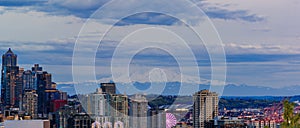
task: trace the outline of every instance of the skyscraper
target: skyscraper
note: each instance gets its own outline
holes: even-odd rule
[[[26,113],[32,116],[33,119],[36,119],[37,117],[37,104],[38,96],[35,90],[25,90],[23,100],[23,108]]]
[[[19,94],[20,90],[19,89],[23,87],[21,87],[17,87],[21,85],[22,86],[20,80],[19,68],[17,65],[17,55],[13,53],[11,49],[9,47],[9,49],[2,57],[2,61],[1,88],[1,100],[3,104],[4,109],[13,108],[18,108],[19,106],[19,102],[20,98]]]
[[[107,100],[105,98],[105,94],[103,94],[101,88],[97,88],[96,92],[88,95],[88,99],[87,104],[88,104],[87,113],[93,116],[103,116],[107,114],[105,114],[106,112],[106,105]]]
[[[51,78],[51,74],[49,74],[45,71],[38,71],[36,72],[35,73],[35,86],[37,86],[38,102],[38,112],[39,116],[43,117],[47,117],[48,113],[50,110],[50,101],[55,99],[59,99],[60,96],[58,90],[54,89],[51,88],[52,84]]]
[[[131,100],[130,107],[130,115],[131,120],[130,127],[133,128],[143,128],[147,127],[147,118],[148,102],[145,96],[140,94],[136,94]]]
[[[205,122],[212,120],[216,117],[218,116],[218,94],[214,92],[210,92],[209,90],[203,90],[198,92],[193,95],[194,102],[193,107],[193,122],[194,128],[204,128],[205,126]]]
[[[34,79],[32,78],[34,78],[33,74],[31,70],[26,70],[28,71],[23,72],[23,77],[22,75],[23,79],[23,89],[25,90],[29,89],[30,90],[35,89],[34,84]]]
[[[52,102],[56,100],[60,100],[60,92],[56,89],[47,89],[42,93],[42,97],[41,95],[38,95],[38,113],[40,117],[48,117],[49,113],[52,112],[51,107]]]
[[[88,114],[92,117],[98,122],[102,124],[107,123],[105,122],[110,122],[110,109],[107,107],[110,107],[108,100],[105,99],[106,95],[109,95],[103,93],[101,88],[97,88],[96,92],[88,95],[87,105],[87,109],[86,109]]]
[[[110,101],[109,100],[110,104],[110,111],[109,109],[112,119],[111,121],[114,122],[122,122],[125,128],[129,128],[128,111],[129,108],[128,103],[128,97],[126,95],[118,94],[114,94],[113,96],[112,94]]]
[[[101,88],[104,93],[110,94],[113,95],[111,94],[116,94],[116,88],[115,83],[101,83]]]
[[[17,107],[20,108],[22,107],[23,89],[23,77],[22,77],[24,70],[24,68],[19,68],[19,73],[18,73],[16,81],[15,94],[16,95],[15,104],[18,104],[14,106],[17,108]]]
[[[39,78],[38,79],[38,74],[42,74],[43,70],[43,68],[38,65],[40,64],[34,64],[34,67],[32,67],[32,71],[31,69],[33,76],[33,82],[34,86],[33,84],[35,90],[38,90],[38,85],[42,84]]]
[[[166,111],[164,109],[156,108],[152,108],[154,109],[150,109],[149,112],[150,113],[148,127],[153,128],[165,128],[166,126]]]

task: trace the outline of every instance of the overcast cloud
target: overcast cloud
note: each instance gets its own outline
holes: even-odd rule
[[[236,0],[226,1],[213,0],[201,1],[192,1],[197,4],[211,19],[220,35],[223,41],[228,61],[228,82],[232,83],[278,87],[290,85],[298,85],[299,68],[300,34],[300,17],[298,13],[300,10],[300,4],[298,0],[272,0],[263,1],[259,0],[245,1]],[[22,65],[30,65],[34,63],[40,63],[47,69],[54,74],[54,79],[58,82],[67,82],[72,81],[71,76],[71,69],[73,49],[77,36],[88,17],[92,14],[100,7],[109,1],[107,0],[88,0],[84,1],[80,0],[16,0],[12,1],[4,0],[0,0],[0,50],[3,54],[10,46],[19,56],[19,63]],[[173,29],[177,29],[181,27],[177,20],[165,15],[149,13],[145,13],[126,18],[116,26],[116,30],[122,32],[127,30],[131,27],[140,27],[163,26]],[[155,66],[166,67],[175,66],[159,58],[162,57],[169,61],[173,58],[163,53],[159,54],[154,54],[150,51],[146,51],[136,57],[135,63],[147,63],[148,66]],[[117,6],[108,14],[111,19],[100,19],[105,22],[100,22],[93,24],[98,29],[93,29],[90,33],[90,35],[84,35],[91,41],[97,37],[99,33],[105,33],[102,29],[109,22],[113,20],[115,15],[122,15],[122,11],[130,6],[136,0],[130,0],[127,5]],[[114,49],[113,44],[115,40],[107,40],[102,45],[103,49],[99,48],[97,64],[102,69],[109,64],[111,55]],[[194,46],[199,65],[204,78],[210,79],[209,57],[201,45]],[[193,13],[183,12],[183,14],[193,17]],[[99,73],[99,78],[106,75]],[[202,19],[196,17],[197,21]],[[160,65],[154,65],[159,62]],[[160,2],[158,0],[152,2]]]

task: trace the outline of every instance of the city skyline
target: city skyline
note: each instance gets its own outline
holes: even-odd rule
[[[300,0],[271,0],[267,1],[255,0],[248,1],[234,0],[227,1],[211,0],[58,0],[0,0],[0,35],[1,75],[0,128],[30,127],[37,128],[187,128],[293,128],[300,127],[300,36]]]
[[[227,83],[225,86],[225,94],[224,94],[220,96],[291,96],[299,94],[297,92],[300,88],[297,87],[297,85],[287,86],[285,87],[292,87],[291,89],[283,87],[278,88],[274,87],[260,86],[253,86],[245,84],[237,85],[238,84]],[[75,88],[73,84],[73,82],[58,82],[58,88],[69,93],[70,95],[74,95],[78,93]],[[202,83],[198,83],[190,79],[192,81],[183,81],[183,85],[197,85],[199,84],[199,90],[208,89],[209,89],[209,83],[207,79],[206,82]],[[137,82],[138,88],[143,89],[148,87],[150,83],[149,81],[145,80],[141,77],[140,81],[134,81],[132,82]],[[19,64],[18,66],[23,69],[24,69],[25,73],[27,73],[31,71],[27,69],[29,69],[39,65],[40,64],[32,63],[34,64],[29,64],[25,67]],[[106,78],[104,78],[97,81],[97,84],[103,84],[107,83],[112,82],[112,79]],[[169,81],[168,85],[169,84],[179,86],[180,82],[178,81]],[[174,93],[169,93],[174,89],[169,89],[168,93],[163,94],[166,95],[177,95]],[[119,82],[115,83],[122,86],[126,85],[130,84],[126,82],[125,83]],[[88,92],[86,93],[94,91],[94,88],[91,88],[85,91]],[[94,81],[88,81],[80,84],[84,85]],[[174,75],[172,79],[179,79],[179,76]],[[247,92],[248,88],[249,89],[253,91],[257,91],[255,93]],[[19,56],[18,57],[18,61],[22,60],[22,55],[21,55]],[[44,66],[43,65],[43,69],[50,69],[46,67],[48,66],[48,65]],[[8,49],[5,53],[9,51],[11,51],[14,49],[9,48]],[[140,78],[139,74],[135,74],[135,77]],[[55,72],[51,72],[51,74],[55,74],[57,74]],[[122,92],[123,87],[119,88]],[[168,72],[168,74],[174,73],[172,72]],[[237,93],[236,90],[241,90]],[[13,51],[17,53],[19,52],[17,51]],[[53,75],[52,78],[55,77],[55,75]],[[141,86],[145,86],[146,87],[141,87]],[[264,93],[264,92],[268,92],[269,93]],[[145,75],[144,73],[142,76]],[[79,89],[78,87],[77,90]],[[157,93],[152,93],[155,94]]]
[[[10,128],[13,122],[17,125],[24,123],[28,123],[45,127],[49,126],[54,127],[90,127],[100,125],[114,127],[123,127],[127,128],[132,127],[140,128],[155,127],[163,127],[170,128],[174,126],[183,126],[187,128],[195,127],[198,128],[214,128],[220,126],[233,127],[231,126],[246,127],[266,127],[274,128],[284,124],[286,119],[281,116],[287,110],[283,109],[289,101],[286,98],[292,101],[291,105],[300,105],[298,98],[300,96],[290,97],[279,97],[268,101],[266,96],[263,100],[253,97],[244,97],[243,101],[240,97],[227,97],[230,99],[219,97],[217,92],[206,90],[196,91],[192,96],[169,95],[165,96],[161,95],[160,96],[139,94],[129,95],[116,93],[118,92],[116,83],[102,83],[91,93],[68,96],[67,93],[56,89],[57,85],[51,80],[51,75],[36,63],[30,70],[26,70],[18,66],[18,56],[10,48],[3,55],[2,77],[1,82],[2,114],[1,118],[4,122],[4,126]],[[231,105],[225,103],[231,100],[232,101],[238,100],[241,106]],[[256,106],[253,108],[242,105],[248,101],[255,103],[247,106]],[[296,106],[291,112],[298,112],[300,107]],[[168,99],[168,102],[161,102],[164,98]],[[22,122],[23,118],[27,121]],[[229,108],[234,106],[238,108]],[[222,104],[220,108],[219,103]],[[263,106],[257,106],[259,104]]]
[[[47,118],[49,112],[55,111],[55,107],[59,107],[66,104],[68,96],[66,92],[63,92],[56,89],[57,86],[55,82],[52,81],[52,75],[39,66],[39,64],[34,64],[31,70],[24,70],[24,68],[18,66],[18,55],[13,52],[10,47],[2,56],[1,83],[1,110],[5,117],[11,116],[9,111],[15,110],[20,111],[24,111],[24,115],[29,114],[30,117],[34,119],[41,118]],[[56,106],[54,105],[58,104],[58,100],[65,102]]]
[[[299,49],[297,44],[299,43],[298,16],[293,16],[298,10],[299,2],[295,0],[289,1],[278,0],[270,2],[253,1],[249,2],[231,1],[227,3],[218,1],[202,1],[192,0],[202,8],[211,19],[222,38],[227,56],[228,71],[227,78],[227,83],[242,84],[253,86],[263,86],[276,88],[295,85],[299,85],[298,77],[300,68],[298,61],[299,57]],[[1,31],[0,36],[1,47],[0,52],[3,53],[10,47],[19,53],[24,59],[20,59],[20,66],[29,68],[31,63],[39,63],[45,67],[55,75],[54,80],[60,83],[72,83],[72,67],[72,57],[73,49],[76,37],[85,21],[92,12],[108,1],[104,0],[98,1],[93,1],[83,4],[79,1],[68,2],[64,2],[57,0],[46,1],[42,0],[38,3],[29,0],[22,2],[8,2],[0,3],[1,18],[4,22],[0,26],[1,30],[11,30],[9,31]],[[153,18],[153,22],[138,16],[126,19],[124,24],[117,27],[118,30],[123,31],[130,27],[139,26],[153,26],[158,25],[173,28],[179,27],[174,20],[170,20],[165,17],[161,17],[157,15],[146,15]],[[200,68],[203,79],[209,79],[209,69],[207,65],[208,58],[205,54],[201,59]],[[144,61],[148,57],[165,56],[165,53],[149,56],[145,51],[146,56],[141,55],[135,59],[139,62]],[[97,64],[98,70],[107,69],[106,65]],[[167,63],[161,63],[161,67],[168,69],[171,66]],[[107,73],[98,74],[98,79],[105,78]],[[110,61],[105,56],[99,59],[99,61]],[[162,60],[155,59],[149,61],[155,63]],[[110,40],[104,46],[110,47],[109,43],[114,41]],[[105,26],[105,24],[98,24],[101,32],[101,26]],[[53,8],[47,11],[41,8]],[[35,55],[37,59],[33,59],[31,55]],[[104,50],[111,52],[109,48]],[[111,13],[112,17],[117,14]],[[137,72],[137,75],[144,74]],[[289,5],[289,9],[284,8]],[[82,68],[92,68],[86,66]],[[172,72],[177,72],[170,68]],[[31,34],[27,33],[31,30]]]

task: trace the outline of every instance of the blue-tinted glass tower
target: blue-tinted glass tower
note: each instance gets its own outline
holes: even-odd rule
[[[2,60],[1,87],[1,98],[3,109],[16,108],[20,107],[19,106],[20,95],[19,97],[19,95],[21,90],[18,90],[21,88],[18,86],[22,86],[20,83],[19,68],[17,65],[17,55],[13,53],[11,49],[10,49],[2,56]]]

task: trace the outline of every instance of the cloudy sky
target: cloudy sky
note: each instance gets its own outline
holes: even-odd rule
[[[186,22],[196,26],[201,25],[202,17],[192,10],[190,10],[183,4],[170,3],[159,0],[152,0],[153,5],[144,4],[138,0],[128,0],[125,4],[114,5],[106,10],[104,5],[112,1],[105,0],[0,0],[0,52],[4,53],[10,47],[19,57],[19,65],[28,69],[35,63],[41,64],[47,71],[52,73],[55,81],[59,83],[72,82],[72,60],[75,43],[78,37],[85,39],[85,47],[78,49],[89,55],[96,48],[95,71],[98,79],[110,78],[109,72],[114,50],[123,48],[122,54],[116,57],[119,63],[125,62],[126,58],[133,52],[136,53],[131,62],[130,69],[132,76],[131,80],[145,81],[144,75],[156,68],[165,69],[166,76],[172,79],[177,79],[176,73],[180,72],[178,68],[178,61],[174,54],[155,47],[136,52],[135,48],[144,44],[162,45],[161,47],[169,47],[186,60],[186,64],[192,67],[186,69],[187,81],[197,81],[192,72],[195,68],[191,65],[195,59],[202,80],[207,80],[211,78],[211,64],[209,52],[202,45],[206,42],[197,41],[191,32],[183,24],[186,19],[180,19],[157,13],[143,13],[130,16],[119,21],[118,18],[136,9],[143,8],[160,9],[164,8],[172,10],[172,14],[188,18]],[[225,50],[227,63],[227,83],[243,84],[273,87],[281,87],[295,85],[299,85],[300,67],[300,13],[300,0],[253,0],[249,1],[233,0],[228,1],[210,0],[191,0],[194,5],[201,8],[210,19],[218,32]],[[169,38],[163,39],[169,35],[159,36],[168,32],[163,30],[177,31],[189,40],[192,52],[195,54],[195,58],[189,56],[188,51],[183,50],[184,45],[174,43],[181,39]],[[117,23],[99,47],[94,44],[110,25],[117,21]],[[88,75],[93,68],[83,62],[80,74],[83,78]],[[124,34],[143,28],[152,28],[164,28],[159,31],[144,30],[140,32],[130,33],[132,36],[124,38]],[[90,27],[80,35],[81,27]],[[125,67],[117,69],[122,73]],[[100,8],[99,14],[94,12]],[[129,43],[121,44],[121,40]],[[89,25],[84,24],[90,19]],[[82,62],[86,59],[83,54]],[[100,7],[105,8],[102,12]]]

